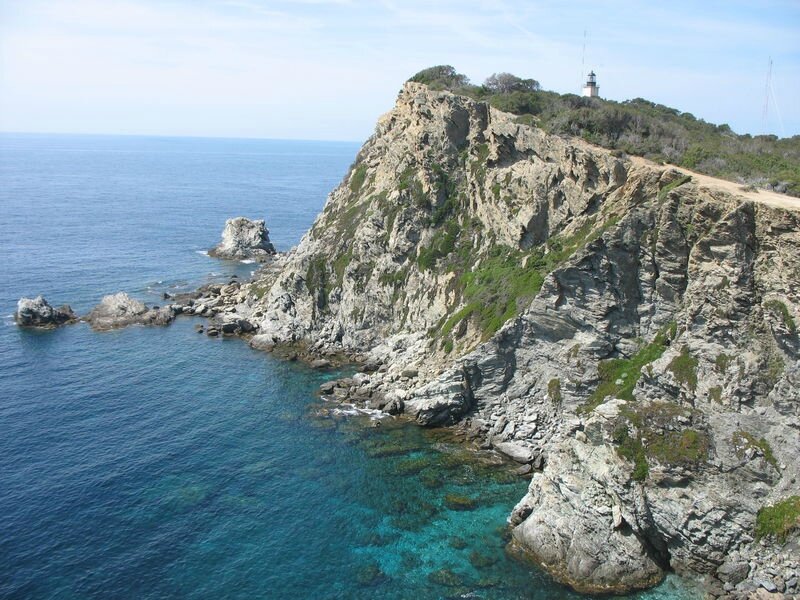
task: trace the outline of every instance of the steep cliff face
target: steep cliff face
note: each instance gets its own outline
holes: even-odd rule
[[[384,369],[358,381],[360,398],[377,398],[425,424],[461,424],[479,441],[536,467],[528,493],[510,516],[515,542],[558,578],[584,591],[634,589],[656,583],[666,570],[719,574],[731,593],[746,592],[763,570],[757,555],[771,552],[799,572],[792,539],[755,552],[757,511],[796,493],[800,447],[800,338],[800,211],[771,206],[696,183],[676,170],[624,159],[578,141],[549,136],[481,103],[409,82],[360,152],[346,180],[331,195],[321,215],[296,249],[279,259],[246,289],[250,313],[260,318],[258,340],[269,343],[306,342],[317,352],[343,351],[385,363]]]

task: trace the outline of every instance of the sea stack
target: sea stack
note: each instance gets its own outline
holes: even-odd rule
[[[265,226],[265,220],[253,220],[243,217],[237,217],[227,220],[222,235],[221,243],[209,251],[210,256],[220,258],[237,260],[250,259],[260,262],[264,262],[277,253],[269,238],[269,231]]]
[[[66,305],[56,308],[52,307],[43,296],[40,295],[35,298],[21,298],[18,302],[17,310],[15,314],[15,319],[18,325],[26,327],[53,328],[68,323],[76,321],[77,318],[70,306]]]

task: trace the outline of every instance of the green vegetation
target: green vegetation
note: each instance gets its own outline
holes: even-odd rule
[[[502,245],[493,246],[488,254],[476,262],[470,246],[466,245],[475,231],[475,225],[469,223],[464,230],[452,218],[439,230],[430,245],[419,250],[417,262],[421,269],[430,269],[446,258],[446,264],[438,266],[459,274],[454,284],[464,306],[441,324],[439,333],[446,336],[464,319],[474,319],[483,333],[482,339],[487,339],[502,327],[505,322],[519,314],[540,290],[546,276],[583,246],[595,240],[618,221],[617,217],[609,215],[601,225],[595,225],[595,218],[590,218],[570,236],[554,236],[547,243],[546,248],[541,246],[525,251]]]
[[[618,358],[601,361],[598,366],[598,373],[600,377],[600,383],[590,397],[588,402],[579,409],[583,412],[589,412],[604,401],[607,397],[611,396],[630,401],[634,400],[633,391],[641,376],[641,369],[645,366],[661,357],[675,335],[674,323],[670,323],[659,332],[651,343],[645,345],[628,359]]]
[[[735,448],[737,455],[741,459],[748,449],[754,449],[759,451],[767,462],[777,469],[778,465],[777,460],[772,451],[771,447],[765,438],[757,438],[751,434],[743,430],[737,430],[732,436],[732,442]]]
[[[758,539],[769,536],[775,536],[778,541],[784,542],[791,530],[800,527],[800,496],[792,496],[771,506],[766,506],[759,510],[756,520],[756,528],[755,532]]]
[[[634,467],[631,477],[638,482],[647,479],[652,461],[668,466],[690,467],[699,465],[707,459],[710,446],[710,439],[707,433],[698,429],[688,428],[681,424],[688,418],[696,418],[700,413],[671,402],[656,402],[642,406],[631,406],[623,410],[614,431],[613,439],[618,455],[632,462]]]
[[[686,183],[690,182],[692,178],[688,175],[686,176],[680,177],[666,185],[659,191],[658,196],[658,200],[661,201],[665,200],[669,192]]]
[[[548,386],[548,394],[552,402],[556,404],[560,404],[562,400],[561,384],[560,379],[554,378],[549,381]]]
[[[764,303],[764,306],[768,309],[774,312],[780,316],[784,324],[792,334],[798,330],[796,324],[785,303],[779,300],[773,299]]]
[[[780,139],[772,135],[736,135],[727,124],[714,125],[685,112],[639,98],[620,102],[540,90],[537,82],[503,74],[495,75],[482,85],[472,85],[466,76],[458,73],[450,66],[438,66],[420,72],[411,79],[428,85],[434,89],[444,89],[488,103],[498,109],[518,115],[518,122],[534,124],[552,134],[576,136],[603,147],[659,161],[665,161],[710,175],[770,188],[800,197],[800,136]],[[497,78],[501,77],[510,84],[497,85]]]
[[[359,192],[364,182],[366,177],[367,169],[366,165],[360,165],[354,172],[350,180],[350,189],[354,194]]]
[[[675,378],[679,383],[687,386],[690,390],[695,391],[697,387],[697,372],[698,360],[691,355],[687,346],[684,346],[680,354],[673,359],[667,367],[672,371]]]
[[[450,221],[437,231],[429,246],[420,248],[417,257],[417,263],[420,269],[424,271],[433,268],[439,259],[449,255],[455,249],[456,239],[459,232],[458,222]]]
[[[698,464],[707,458],[710,445],[710,440],[706,433],[690,429],[686,429],[682,431],[668,431],[652,439],[648,438],[647,451],[648,456],[666,464],[688,466]]]
[[[711,399],[718,403],[722,403],[722,388],[719,386],[714,386],[709,389],[709,395]]]
[[[783,358],[776,349],[771,349],[768,355],[767,362],[767,368],[764,374],[764,380],[768,387],[770,388],[774,387],[780,379],[785,368],[785,363]]]
[[[647,477],[649,473],[649,466],[645,454],[645,450],[640,437],[630,435],[627,424],[623,422],[618,425],[615,430],[613,435],[613,439],[616,445],[616,450],[619,456],[628,460],[634,463],[634,468],[631,477],[636,481],[644,481]]]
[[[730,357],[724,353],[720,353],[715,359],[715,363],[716,369],[718,373],[723,374],[727,371],[731,361]]]
[[[312,295],[317,293],[317,307],[321,309],[327,305],[327,296],[329,292],[327,271],[325,259],[321,256],[311,261],[307,269],[305,281],[307,288]]]

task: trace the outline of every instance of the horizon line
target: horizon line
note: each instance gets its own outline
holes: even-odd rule
[[[160,134],[138,133],[80,132],[27,131],[11,130],[0,129],[0,135],[47,136],[84,136],[107,137],[132,137],[198,139],[221,140],[241,140],[264,141],[299,142],[333,143],[352,144],[363,144],[366,140],[321,139],[301,138],[262,137],[258,136],[214,135],[180,134]]]

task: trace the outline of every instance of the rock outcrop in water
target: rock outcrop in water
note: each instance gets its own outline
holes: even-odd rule
[[[244,217],[239,217],[227,220],[222,235],[221,243],[209,251],[209,255],[220,258],[239,260],[248,259],[263,262],[275,255],[276,251],[269,238],[269,233],[264,220],[251,220]]]
[[[69,305],[65,305],[56,308],[51,306],[41,294],[35,298],[22,298],[18,301],[17,310],[14,316],[17,324],[24,327],[53,328],[70,322],[74,322],[78,319]]]
[[[342,352],[382,367],[330,390],[333,398],[404,413],[425,425],[459,424],[480,444],[493,447],[535,467],[529,491],[510,516],[515,546],[531,555],[556,578],[580,590],[620,592],[650,586],[670,570],[708,577],[708,589],[716,596],[745,597],[759,587],[797,594],[797,531],[757,530],[756,520],[798,492],[800,444],[800,342],[796,325],[800,316],[800,210],[770,205],[771,195],[761,194],[756,202],[714,185],[699,184],[685,172],[615,155],[580,141],[558,138],[470,99],[408,83],[358,155],[355,164],[300,245],[235,293],[259,329],[253,343],[261,348],[299,347],[316,356]]]
[[[161,326],[169,324],[175,317],[177,312],[174,306],[156,307],[148,307],[143,303],[132,298],[124,292],[105,296],[98,305],[94,307],[84,319],[96,330],[106,330],[134,325],[150,325]]]

